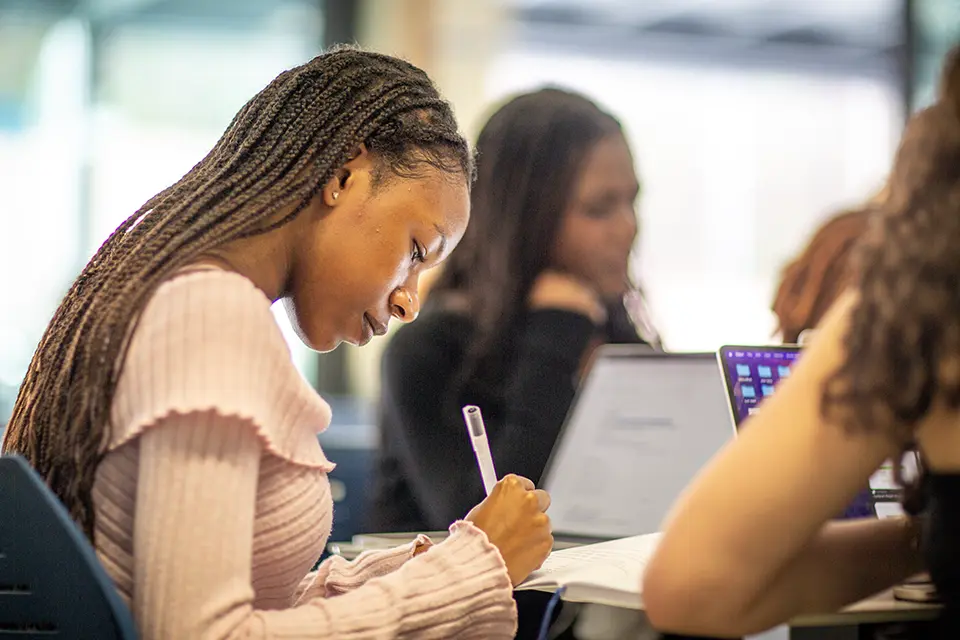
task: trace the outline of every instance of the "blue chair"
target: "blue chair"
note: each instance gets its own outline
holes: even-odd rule
[[[131,614],[98,559],[93,548],[69,515],[66,509],[24,458],[14,455],[0,456],[0,639],[45,640],[52,638],[136,639],[137,633]]]

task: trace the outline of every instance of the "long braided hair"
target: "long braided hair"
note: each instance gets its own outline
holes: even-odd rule
[[[158,286],[173,273],[220,245],[275,229],[294,219],[363,142],[378,162],[374,186],[385,176],[417,177],[427,165],[472,182],[473,160],[451,110],[425,73],[402,60],[341,46],[279,75],[240,110],[212,151],[175,184],[153,197],[115,230],[81,272],[48,324],[21,386],[6,433],[3,450],[22,453],[42,476],[92,540],[94,516],[91,494],[96,470],[110,436],[111,403],[120,376],[129,337],[144,306]]]
[[[804,330],[815,328],[831,306],[853,280],[854,276],[851,266],[853,252],[858,242],[866,231],[872,209],[867,207],[843,212],[831,218],[818,229],[802,253],[784,268],[772,307],[778,321],[778,331],[785,343],[796,343]]]
[[[913,445],[915,429],[937,400],[953,410],[960,409],[960,188],[960,50],[954,49],[946,59],[937,103],[913,116],[904,131],[888,185],[889,191],[858,250],[855,266],[859,295],[845,339],[845,359],[824,388],[823,410],[846,428],[879,430],[888,433],[905,451]]]
[[[471,222],[461,242],[451,255],[431,289],[431,300],[440,305],[449,298],[462,297],[476,325],[457,380],[460,386],[470,379],[495,389],[502,374],[505,356],[512,350],[503,346],[513,331],[537,276],[549,266],[550,253],[585,159],[598,142],[610,135],[623,135],[619,121],[583,95],[552,86],[514,96],[493,113],[479,135],[476,147],[478,158],[477,179],[471,194]],[[607,329],[611,342],[641,342],[637,329],[621,301],[609,305]],[[639,287],[635,292],[635,307],[643,302]]]

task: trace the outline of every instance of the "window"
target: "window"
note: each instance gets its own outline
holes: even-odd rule
[[[897,32],[879,28],[896,20],[891,3],[875,2],[876,14],[850,11],[841,15],[771,15],[758,8],[763,2],[722,3],[724,7],[740,6],[740,13],[725,13],[712,3],[644,3],[604,2],[588,11],[577,2],[518,0],[519,21],[512,41],[499,56],[487,80],[487,94],[493,100],[549,83],[583,91],[621,119],[633,149],[644,190],[640,205],[641,233],[634,267],[648,291],[652,310],[668,348],[675,350],[712,350],[724,343],[764,343],[772,340],[775,323],[769,308],[782,265],[801,248],[820,220],[839,209],[865,200],[882,185],[898,139],[903,116],[894,60],[875,51],[890,41],[863,42],[864,20],[870,37],[894,38]]]
[[[266,0],[160,0],[143,3],[85,3],[75,12],[57,11],[58,3],[37,2],[0,5],[0,58],[7,61],[0,70],[0,189],[0,270],[9,277],[0,278],[0,426],[6,422],[19,383],[51,314],[81,267],[112,230],[150,197],[179,178],[210,149],[241,105],[278,73],[317,54],[323,38],[322,3]],[[294,354],[304,373],[312,379],[316,360],[297,339],[290,339]],[[292,334],[284,313],[277,313],[286,334]]]
[[[939,77],[944,55],[955,45],[960,43],[960,4],[954,0],[916,0],[912,3],[914,16],[912,25],[914,41],[914,69],[912,103],[913,108],[923,108],[932,103],[935,97]]]

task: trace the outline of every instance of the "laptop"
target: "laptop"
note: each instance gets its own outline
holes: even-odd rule
[[[718,351],[718,357],[724,380],[729,413],[732,417],[735,429],[739,430],[749,416],[759,411],[764,399],[773,395],[779,382],[789,376],[792,369],[801,356],[802,347],[795,345],[774,346],[723,346]],[[870,517],[886,518],[904,515],[900,500],[903,493],[894,478],[894,469],[892,461],[887,461],[870,477],[869,484],[838,517],[842,519]],[[917,472],[917,459],[913,455],[904,459],[904,474],[908,476]]]
[[[683,489],[712,456],[735,435],[727,414],[725,392],[713,353],[680,354],[658,352],[641,345],[606,345],[597,350],[590,370],[584,378],[560,432],[539,485],[551,494],[550,516],[557,541],[593,542],[658,531],[665,516]]]

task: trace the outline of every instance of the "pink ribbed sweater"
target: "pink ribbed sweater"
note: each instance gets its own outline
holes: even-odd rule
[[[413,544],[385,552],[367,552],[351,563],[335,556],[308,574],[330,535],[333,509],[327,473],[333,469],[315,438],[330,422],[330,409],[299,374],[270,308],[271,302],[249,280],[230,272],[212,269],[185,273],[163,284],[147,305],[134,332],[113,403],[113,433],[94,485],[96,551],[123,596],[130,604],[143,639],[158,638],[509,638],[516,632],[516,614],[505,564],[484,533],[468,522],[455,523],[447,540],[413,559]]]

